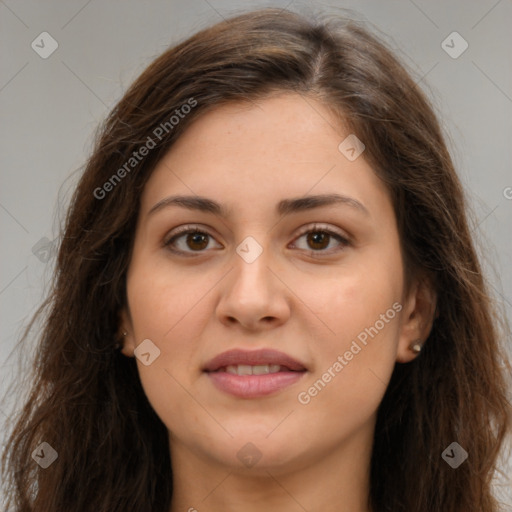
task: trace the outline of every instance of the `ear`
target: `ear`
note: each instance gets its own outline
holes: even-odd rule
[[[126,307],[121,310],[119,315],[120,319],[119,326],[120,324],[120,332],[119,334],[121,347],[121,353],[128,357],[134,357],[134,351],[136,347],[135,342],[133,331],[133,327],[130,315]]]
[[[412,284],[404,302],[399,338],[398,349],[396,361],[400,363],[408,363],[418,355],[411,350],[411,345],[417,343],[424,345],[431,331],[435,315],[437,300],[437,295],[431,278],[424,275],[416,278]]]

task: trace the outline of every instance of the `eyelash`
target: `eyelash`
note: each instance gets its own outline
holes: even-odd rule
[[[213,238],[213,236],[205,230],[198,227],[183,226],[174,233],[172,237],[163,243],[163,246],[167,248],[172,252],[176,254],[184,255],[187,257],[193,257],[202,253],[206,250],[194,251],[184,251],[175,249],[171,247],[176,240],[184,235],[191,234],[203,234]],[[296,240],[310,233],[319,233],[326,234],[338,240],[342,248],[337,250],[343,250],[344,247],[350,245],[350,241],[346,237],[331,229],[321,225],[315,224],[315,225],[306,229],[297,235]],[[312,250],[306,251],[313,256],[317,256],[319,253],[332,254],[333,250]]]

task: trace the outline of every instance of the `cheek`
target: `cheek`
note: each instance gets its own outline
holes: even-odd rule
[[[127,292],[133,326],[137,339],[149,338],[153,337],[157,343],[161,343],[164,347],[182,338],[178,335],[186,326],[188,334],[193,334],[194,329],[200,327],[204,313],[202,303],[212,285],[206,275],[192,275],[188,273],[172,271],[163,264],[149,267],[135,267],[127,282]]]
[[[316,364],[313,377],[300,389],[302,394],[297,396],[298,403],[310,413],[304,418],[314,417],[331,425],[333,429],[356,426],[367,419],[374,413],[382,399],[395,365],[400,321],[402,282],[400,256],[393,252],[386,258],[361,258],[358,263],[336,271],[325,283],[323,290],[317,289],[317,293],[307,292],[307,285],[300,292],[315,314],[311,323],[314,327],[312,343],[314,343]]]
[[[331,357],[347,347],[361,334],[360,339],[364,342],[366,329],[376,326],[379,338],[396,339],[399,306],[392,307],[401,300],[402,289],[401,271],[400,260],[393,265],[375,262],[371,264],[362,258],[360,263],[339,269],[322,278],[323,286],[318,279],[313,283],[303,279],[298,279],[295,291],[312,314],[307,314],[312,335],[319,341],[323,340],[324,353],[328,353]]]
[[[146,366],[137,359],[140,376],[149,398],[157,393],[163,381],[174,389],[176,382],[171,381],[173,377],[187,386],[192,372],[193,364],[197,364],[197,344],[195,343],[211,315],[208,311],[207,291],[213,286],[206,277],[185,275],[176,272],[170,273],[168,269],[156,265],[144,267],[141,265],[133,267],[127,282],[127,292],[134,339],[137,346],[144,340],[149,339],[157,348],[159,352],[158,356],[150,366]]]
[[[154,265],[150,268],[133,267],[127,283],[127,292],[134,337],[138,346],[144,339],[150,339],[158,349],[159,354],[150,365],[146,366],[137,358],[137,364],[142,387],[152,407],[170,431],[183,431],[183,421],[194,423],[199,421],[200,412],[194,407],[188,390],[192,389],[194,365],[197,365],[197,355],[198,345],[195,341],[199,336],[209,318],[206,294],[213,285],[206,277],[169,273],[168,269]]]
[[[311,433],[310,442],[314,442],[316,425],[322,425],[327,450],[328,440],[335,436],[348,436],[372,419],[381,402],[394,369],[397,349],[401,304],[394,300],[396,296],[391,285],[386,292],[381,287],[379,293],[372,293],[372,287],[363,287],[359,279],[353,278],[351,286],[342,287],[342,291],[325,299],[325,307],[322,318],[334,333],[322,328],[323,336],[317,335],[314,340],[316,363],[313,374],[298,391],[295,398],[298,408],[304,412],[301,416],[302,431],[306,437]]]

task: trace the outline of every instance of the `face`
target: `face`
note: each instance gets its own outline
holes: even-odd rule
[[[135,354],[143,388],[154,409],[169,430],[172,457],[189,456],[221,466],[243,468],[251,456],[259,459],[257,467],[277,471],[305,466],[357,443],[370,442],[377,410],[396,363],[411,360],[407,347],[416,335],[420,335],[414,293],[404,292],[403,265],[395,216],[388,191],[362,156],[352,160],[337,147],[350,134],[321,104],[294,94],[284,94],[252,104],[230,104],[208,113],[191,125],[157,166],[144,188],[127,283],[128,308],[123,313],[123,326],[128,333],[122,353],[133,358]],[[188,196],[188,200],[172,200],[177,196]],[[229,351],[225,358],[213,359]]]

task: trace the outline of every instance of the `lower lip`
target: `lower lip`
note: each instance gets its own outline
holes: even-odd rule
[[[306,372],[304,371],[299,372],[291,371],[286,372],[279,372],[270,374],[241,376],[224,372],[208,372],[207,374],[217,388],[224,392],[240,398],[256,398],[266,396],[279,391],[295,383],[301,379]]]

